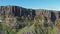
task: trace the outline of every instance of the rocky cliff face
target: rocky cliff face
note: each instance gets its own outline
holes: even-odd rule
[[[51,27],[52,29],[51,30],[52,31],[54,27],[53,26],[55,25],[50,22],[49,24],[48,20],[52,21],[54,24],[56,20],[58,20],[56,23],[58,23],[58,25],[60,25],[59,22],[60,22],[59,18],[60,19],[60,11],[55,11],[55,10],[44,10],[44,9],[26,9],[27,8],[19,7],[19,6],[0,6],[0,34],[4,34],[5,32],[8,34],[10,33],[11,34],[11,33],[13,34],[12,32],[13,32],[13,29],[15,34],[15,30],[16,30],[17,34],[19,33],[21,33],[21,34],[39,34],[41,32],[41,34],[45,33],[45,32],[43,32],[44,31],[48,30],[48,29],[46,29],[46,27]],[[44,20],[43,21],[39,19],[40,18],[43,19],[43,18],[40,17],[40,16],[43,16],[44,17]],[[28,20],[27,21],[25,21],[26,20],[26,17],[29,17],[29,21]],[[24,22],[19,22],[24,20]],[[38,18],[35,19],[35,18],[37,16]],[[30,20],[32,20],[30,23]],[[19,31],[19,30],[22,30],[22,31]],[[44,30],[43,27],[45,28]],[[12,28],[10,29],[10,27]],[[46,34],[47,34],[47,31]],[[33,20],[35,20],[33,21]],[[42,21],[40,22],[40,21]],[[14,29],[16,29],[14,30]],[[55,31],[55,29],[54,30]],[[22,32],[22,31],[24,31]],[[2,17],[2,18],[1,17]],[[38,19],[39,19],[39,20]],[[42,23],[41,23],[42,22]],[[47,22],[48,22],[48,23]],[[8,27],[9,27],[9,28]],[[26,28],[25,27],[26,27]],[[37,30],[38,29],[38,30]],[[41,32],[42,31],[42,32]],[[55,32],[54,32],[55,33]]]
[[[39,9],[33,10],[35,9],[28,9],[17,6],[0,6],[0,15],[7,16],[5,15],[12,16],[16,16],[20,17],[24,16],[25,17],[29,16],[31,19],[32,20],[33,20],[35,16],[43,15],[45,18],[50,19],[52,20],[50,21],[55,21],[55,20],[60,18],[60,11],[49,10]]]

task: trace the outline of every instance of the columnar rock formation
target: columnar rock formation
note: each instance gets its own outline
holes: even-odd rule
[[[7,16],[5,15],[12,16],[19,16],[17,17],[25,16],[23,17],[31,16],[29,17],[33,20],[35,16],[37,16],[42,15],[48,19],[51,19],[52,21],[56,21],[55,20],[60,18],[60,11],[49,10],[39,9],[34,10],[36,9],[28,9],[17,6],[0,6],[0,15],[2,15]]]

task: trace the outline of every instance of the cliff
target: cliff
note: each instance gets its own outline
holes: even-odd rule
[[[56,19],[60,19],[60,11],[50,10],[38,9],[27,9],[22,7],[16,6],[0,6],[0,15],[3,15],[5,18],[6,14],[8,16],[12,16],[16,17],[14,16],[23,17],[21,16],[27,17],[28,15],[31,19],[32,20],[33,20],[35,16],[43,15],[44,17],[51,20],[51,21],[55,21]],[[21,19],[22,18],[20,18],[20,19]]]
[[[51,34],[55,34],[57,30],[56,31],[56,27],[60,27],[60,19],[59,21],[60,17],[60,11],[51,10],[39,9],[29,9],[17,6],[0,6],[0,34],[49,34],[53,33]],[[28,18],[28,19],[27,20],[27,18]],[[56,22],[56,20],[57,20],[57,21]],[[22,22],[21,23],[21,21],[22,21]],[[52,21],[52,22],[51,23],[51,21]],[[49,33],[49,32],[50,32],[50,33]]]

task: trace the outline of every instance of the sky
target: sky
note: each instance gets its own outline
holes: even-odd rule
[[[60,10],[60,0],[0,0],[0,6],[13,5],[20,6],[26,8],[38,9],[42,9],[55,10]]]

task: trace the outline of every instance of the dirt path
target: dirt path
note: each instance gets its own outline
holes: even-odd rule
[[[58,29],[57,34],[60,34],[60,29]]]

